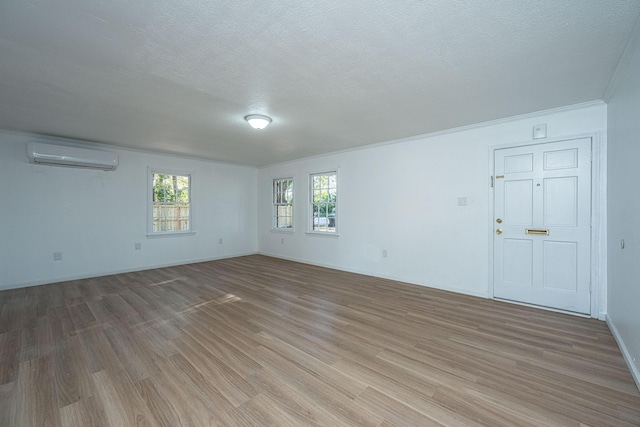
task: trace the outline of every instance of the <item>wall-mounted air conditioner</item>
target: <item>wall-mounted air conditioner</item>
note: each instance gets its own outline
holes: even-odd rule
[[[31,163],[73,167],[105,170],[112,171],[116,169],[118,165],[118,155],[111,152],[73,147],[40,143],[34,142],[27,143],[27,155]]]

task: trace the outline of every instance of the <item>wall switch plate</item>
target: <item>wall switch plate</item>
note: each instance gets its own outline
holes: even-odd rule
[[[540,125],[535,125],[533,128],[533,139],[539,139],[546,138],[547,136],[547,128],[546,124],[538,124]]]
[[[458,197],[458,206],[468,206],[468,198],[466,197]]]
[[[284,244],[284,238],[281,238],[281,244]]]
[[[53,255],[53,259],[54,261],[58,261],[62,260],[62,252],[54,252]]]
[[[382,252],[382,257],[386,258],[388,255],[388,253],[386,249],[383,249]]]
[[[221,237],[218,242],[219,244],[223,244],[223,240]]]

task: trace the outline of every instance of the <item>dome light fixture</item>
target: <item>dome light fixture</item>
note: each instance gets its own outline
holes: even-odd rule
[[[244,117],[251,127],[258,130],[263,129],[271,123],[272,119],[269,117],[264,115],[252,114],[253,115],[248,115]]]

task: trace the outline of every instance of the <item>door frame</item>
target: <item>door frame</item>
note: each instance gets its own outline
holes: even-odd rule
[[[606,132],[598,132],[585,134],[570,135],[558,138],[531,140],[506,144],[488,146],[489,161],[488,170],[489,181],[488,190],[489,209],[488,228],[489,243],[488,254],[488,271],[489,275],[488,290],[488,297],[494,300],[494,277],[493,273],[494,265],[494,214],[495,195],[491,180],[495,173],[495,150],[566,141],[581,138],[591,138],[592,143],[591,186],[591,267],[590,271],[591,289],[591,305],[590,316],[604,321],[607,313],[607,215],[606,197],[607,191],[606,169],[607,165],[606,148]],[[523,303],[516,303],[553,311],[557,311],[580,316],[579,314]]]

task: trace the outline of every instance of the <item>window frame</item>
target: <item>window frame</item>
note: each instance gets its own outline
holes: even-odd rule
[[[282,177],[272,178],[271,207],[271,231],[292,233],[295,229],[295,180],[292,174]],[[276,183],[281,182],[290,181],[291,183],[291,196],[292,198],[290,203],[283,203],[277,201]],[[291,227],[278,227],[278,206],[291,206],[291,213],[290,217]]]
[[[308,210],[307,219],[308,227],[307,234],[327,236],[339,236],[339,221],[337,211],[338,213],[339,197],[339,168],[329,168],[323,171],[309,173],[308,192]],[[329,230],[329,223],[327,223],[327,230],[314,229],[314,219],[316,218],[314,215],[314,205],[318,204],[314,202],[314,176],[335,175],[335,200],[332,202],[322,202],[322,203],[334,205],[334,225],[333,230]],[[327,222],[329,217],[327,213]],[[327,189],[331,188],[329,185]]]
[[[148,167],[147,177],[148,175],[147,204],[148,208],[147,221],[147,237],[157,237],[195,235],[194,222],[194,204],[193,200],[194,188],[194,173],[190,171],[179,170],[175,170],[167,168],[156,168]],[[154,213],[154,175],[158,175],[181,176],[188,177],[189,219],[189,230],[169,230],[153,231]]]

